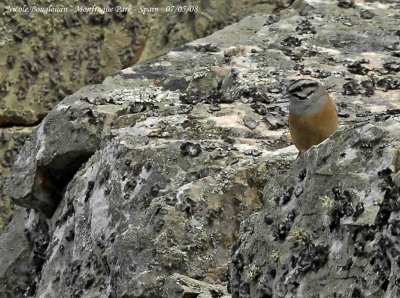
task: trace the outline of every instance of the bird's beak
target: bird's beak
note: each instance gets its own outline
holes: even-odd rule
[[[290,101],[290,93],[286,92],[287,93],[284,93],[282,97],[282,101]]]

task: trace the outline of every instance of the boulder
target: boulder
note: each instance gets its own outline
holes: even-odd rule
[[[392,157],[398,147],[399,80],[396,44],[399,19],[387,17],[388,9],[394,14],[400,11],[397,4],[358,2],[349,6],[310,0],[295,2],[292,8],[277,15],[255,14],[206,38],[183,45],[157,59],[113,73],[101,84],[86,87],[67,97],[49,113],[23,148],[6,183],[5,191],[15,202],[29,209],[29,218],[21,211],[13,217],[18,233],[9,228],[0,240],[25,237],[17,242],[25,253],[24,259],[0,254],[0,263],[8,264],[0,276],[3,285],[0,296],[77,297],[160,297],[169,293],[183,280],[190,281],[189,292],[200,283],[202,287],[227,286],[233,296],[266,297],[273,295],[316,295],[325,287],[325,293],[339,292],[344,279],[353,293],[392,295],[397,291],[394,277],[397,264],[394,256],[397,248],[394,222],[397,203],[398,160]],[[297,151],[291,143],[287,127],[288,103],[282,100],[282,94],[291,78],[316,78],[326,87],[337,104],[341,129],[330,138],[296,159]],[[33,273],[16,284],[16,272],[25,272]],[[323,285],[322,275],[332,274],[331,285]],[[365,288],[361,289],[349,280],[364,279]],[[382,247],[394,248],[393,254],[382,251]],[[340,273],[327,272],[329,266]],[[347,266],[353,275],[345,276]],[[372,271],[380,278],[372,279]],[[318,283],[311,283],[311,274]],[[347,245],[349,250],[339,255]],[[26,221],[24,229],[19,223]]]

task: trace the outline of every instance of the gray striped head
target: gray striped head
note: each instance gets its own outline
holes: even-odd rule
[[[287,88],[285,98],[290,99],[289,112],[298,115],[312,115],[319,112],[325,105],[329,98],[329,95],[323,86],[317,82],[312,80],[306,79],[300,79],[292,82]]]

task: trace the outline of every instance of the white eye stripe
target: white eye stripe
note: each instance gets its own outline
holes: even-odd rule
[[[294,93],[302,91],[304,89],[308,88],[312,88],[316,89],[318,85],[318,83],[314,81],[310,80],[300,80],[294,82],[290,85],[288,86],[287,91],[291,93]]]
[[[315,91],[316,88],[312,87],[309,87],[305,88],[299,91],[294,93],[295,96],[303,98],[306,98]]]

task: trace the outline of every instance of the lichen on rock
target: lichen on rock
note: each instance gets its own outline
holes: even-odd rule
[[[176,297],[174,291],[191,295],[224,295],[219,286],[227,286],[233,297],[271,297],[327,295],[397,295],[397,215],[399,192],[399,111],[397,58],[393,53],[393,38],[397,38],[398,19],[385,17],[388,9],[398,13],[397,5],[356,1],[347,8],[334,2],[297,1],[291,9],[282,11],[281,16],[260,14],[253,15],[208,37],[186,44],[157,59],[113,73],[101,85],[88,86],[67,97],[49,113],[22,150],[6,183],[6,193],[20,205],[31,208],[24,237],[20,225],[27,219],[20,210],[12,222],[21,237],[16,244],[27,249],[24,261],[13,256],[0,276],[3,285],[0,292],[6,296],[29,294],[33,296],[140,297]],[[288,103],[282,101],[282,95],[291,78],[316,78],[326,87],[337,104],[341,128],[327,140],[311,148],[296,160],[297,151],[291,143],[287,127]],[[0,259],[2,263],[13,232],[9,230],[0,237]],[[30,268],[33,260],[39,260],[28,278],[20,278],[21,285],[15,286],[21,271],[14,268]],[[361,9],[368,9],[375,14],[371,19],[360,17]]]
[[[319,293],[324,296],[339,295],[385,296],[394,297],[398,295],[396,279],[392,277],[396,269],[399,248],[397,234],[393,229],[397,224],[398,202],[400,195],[400,187],[393,182],[394,175],[399,175],[393,164],[396,160],[400,143],[400,126],[398,117],[389,121],[361,125],[344,129],[335,133],[330,139],[309,150],[294,163],[293,170],[282,173],[269,180],[264,189],[263,211],[253,216],[242,226],[240,239],[233,253],[230,267],[231,289],[234,297],[261,297],[263,291],[273,293],[279,297],[290,296],[310,297]],[[289,185],[292,190],[302,190],[287,192]],[[279,251],[279,263],[275,258]],[[252,274],[256,267],[257,275]],[[282,196],[288,199],[282,201]]]

